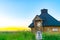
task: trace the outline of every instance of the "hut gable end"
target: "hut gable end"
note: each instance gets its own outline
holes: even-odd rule
[[[33,20],[33,21],[38,20],[42,20],[37,14],[34,19]]]

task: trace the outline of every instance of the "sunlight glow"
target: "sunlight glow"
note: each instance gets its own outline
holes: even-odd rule
[[[8,18],[4,17],[0,17],[0,29],[1,27],[10,26],[27,26],[26,23],[29,24],[27,22],[21,19],[20,21],[20,19]]]

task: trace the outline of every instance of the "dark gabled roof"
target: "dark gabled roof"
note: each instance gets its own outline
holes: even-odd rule
[[[60,26],[60,22],[58,21],[53,17],[46,12],[47,13],[43,13],[47,10],[43,9],[46,10],[42,13],[40,13],[42,14],[38,16],[43,20],[43,21],[42,25],[45,26]],[[34,27],[34,22],[33,22],[28,26],[30,27]]]
[[[58,21],[53,17],[47,13],[42,13],[42,14],[38,16],[42,19],[44,19],[43,24],[43,26],[60,26],[60,22]]]
[[[28,26],[32,28],[34,27],[34,22],[33,22]]]

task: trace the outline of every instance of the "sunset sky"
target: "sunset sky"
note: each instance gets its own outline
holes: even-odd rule
[[[13,26],[19,26],[17,27],[23,26],[28,27],[28,25],[32,22],[33,18],[37,15],[40,15],[41,12],[39,11],[44,8],[45,8],[49,10],[49,14],[51,15],[58,20],[60,20],[60,1],[58,0],[0,0],[0,27]]]

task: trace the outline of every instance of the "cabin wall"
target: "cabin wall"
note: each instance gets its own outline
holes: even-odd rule
[[[43,32],[60,32],[60,27],[56,27],[50,26],[48,27],[41,27],[43,28]],[[31,28],[31,31],[34,32],[37,30],[35,28]],[[41,28],[40,27],[40,29],[41,29]]]
[[[51,26],[53,27],[50,26],[49,27],[45,27],[43,28],[43,32],[60,32],[60,27],[55,27]]]

